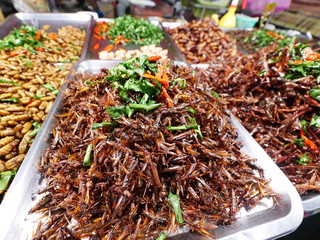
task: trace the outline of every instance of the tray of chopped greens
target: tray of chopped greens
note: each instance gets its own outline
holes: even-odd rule
[[[178,50],[173,46],[167,37],[163,32],[158,21],[156,20],[150,20],[142,18],[135,18],[129,15],[113,19],[101,18],[96,20],[93,32],[90,41],[88,54],[87,55],[87,59],[118,60],[123,60],[129,57],[136,57],[142,54],[153,55],[159,55],[164,59],[168,58],[174,60],[183,60],[182,56]]]

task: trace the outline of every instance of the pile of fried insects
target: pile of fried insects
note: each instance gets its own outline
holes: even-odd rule
[[[100,73],[95,75],[87,73],[77,74],[70,81],[66,91],[61,114],[57,115],[57,122],[53,129],[53,141],[42,157],[39,170],[45,181],[45,187],[41,190],[42,198],[31,211],[45,216],[40,221],[32,239],[164,239],[183,227],[214,238],[212,231],[220,225],[233,224],[241,208],[252,209],[264,198],[275,199],[278,195],[268,186],[269,180],[264,178],[263,170],[255,163],[255,159],[251,158],[241,150],[241,143],[237,142],[237,131],[231,124],[223,100],[216,96],[207,83],[203,83],[189,67],[176,65],[153,56],[149,57],[143,55],[138,58],[131,58],[110,69],[102,69]]]

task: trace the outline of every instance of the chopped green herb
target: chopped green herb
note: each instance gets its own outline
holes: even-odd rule
[[[40,99],[46,96],[47,95],[35,95],[31,98],[38,99]]]
[[[304,119],[303,118],[300,122],[301,128],[305,131],[303,132],[307,132],[307,127],[306,129],[307,123],[308,122]]]
[[[57,96],[59,94],[59,90],[55,90],[51,92],[52,94]]]
[[[89,86],[94,84],[94,82],[90,81],[85,81],[85,85]]]
[[[99,123],[94,123],[92,126],[93,131],[95,129],[100,128],[106,125],[110,125],[113,123],[109,122],[103,122]]]
[[[219,99],[220,99],[220,97],[217,92],[214,91],[210,94],[213,96]]]
[[[6,102],[19,102],[19,99],[17,98],[8,98],[6,99],[1,99],[1,101]]]
[[[0,79],[0,83],[7,83],[11,84],[15,86],[20,86],[20,84],[14,82],[9,80]]]
[[[5,171],[0,173],[0,190],[3,191],[7,189],[8,187],[9,182],[11,179],[16,173],[16,171]]]
[[[84,156],[83,166],[91,166],[91,155],[93,148],[94,144],[93,146],[93,142],[92,144],[89,144],[86,150],[85,157]]]
[[[32,64],[32,62],[28,59],[26,59],[25,63],[26,67],[30,67]]]
[[[303,137],[298,139],[297,139],[292,142],[292,143],[302,147],[303,145],[304,147],[304,138]]]
[[[296,160],[296,162],[302,165],[306,165],[310,163],[311,161],[312,163],[311,159],[306,155],[308,154],[305,154],[301,156],[299,160]]]
[[[53,86],[52,84],[45,84],[41,86],[47,89],[52,92],[56,90]]]
[[[35,122],[31,125],[33,125],[34,129],[30,134],[29,132],[29,136],[33,137],[33,136],[37,135],[37,134],[39,131],[41,126],[39,122]]]
[[[317,115],[313,117],[312,118],[309,125],[312,126],[320,127],[320,116],[318,115]]]
[[[319,101],[320,101],[320,88],[316,88],[309,90],[309,92],[308,93],[314,98]]]
[[[180,83],[179,87],[180,89],[184,89],[185,88],[187,84],[185,79],[181,78],[176,78],[178,79],[174,79],[172,82],[172,86],[177,85],[175,84]]]
[[[64,66],[60,65],[59,66],[60,71],[64,71]]]
[[[190,107],[186,107],[186,108],[189,112],[193,114],[196,113],[197,113],[197,111]]]
[[[45,84],[41,86],[47,89],[54,95],[58,95],[59,91],[60,90],[56,90],[53,86],[52,84]]]
[[[189,122],[192,124],[190,125],[173,126],[167,126],[167,129],[171,131],[180,130],[195,129],[195,131],[198,135],[201,138],[199,139],[203,139],[203,136],[199,126],[196,121],[195,118],[189,117],[188,116]]]
[[[168,200],[171,205],[172,206],[176,216],[176,219],[178,223],[182,223],[184,222],[182,214],[182,212],[180,204],[180,198],[179,196],[174,194],[170,191],[168,196]]]
[[[158,45],[164,37],[164,35],[160,28],[151,23],[148,19],[141,18],[139,19],[135,18],[130,15],[126,15],[121,17],[116,18],[113,22],[110,23],[110,27],[108,31],[108,35],[112,43],[117,43],[128,44],[126,43],[141,45],[149,45],[153,44]]]
[[[159,236],[156,240],[163,240],[167,239],[167,234],[166,234],[163,232],[161,232]]]

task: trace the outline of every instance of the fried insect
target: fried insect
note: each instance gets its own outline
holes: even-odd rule
[[[170,79],[184,78],[187,82],[185,88],[180,88],[180,84],[173,85],[166,92],[172,99],[173,106],[168,106],[164,95],[160,95],[157,101],[163,105],[151,111],[137,111],[130,117],[121,116],[114,120],[106,111],[106,107],[118,106],[126,103],[109,81],[103,81],[108,74],[106,69],[99,75],[78,74],[70,83],[65,100],[53,131],[53,142],[43,155],[39,169],[47,184],[41,191],[45,196],[31,211],[45,214],[32,239],[63,239],[67,238],[78,239],[85,237],[92,239],[155,239],[161,231],[175,232],[182,224],[177,224],[175,212],[168,201],[170,192],[179,196],[184,224],[193,231],[197,231],[204,234],[222,224],[232,224],[236,219],[236,215],[242,207],[251,208],[257,205],[262,198],[278,196],[268,186],[268,180],[264,179],[262,169],[255,164],[254,160],[242,152],[237,141],[237,133],[231,125],[223,104],[208,92],[208,85],[202,85],[200,79],[194,78],[190,68],[172,66],[167,74]],[[92,82],[88,87],[84,82]],[[94,124],[99,124],[98,128],[93,128]],[[70,228],[70,222],[76,223]]]

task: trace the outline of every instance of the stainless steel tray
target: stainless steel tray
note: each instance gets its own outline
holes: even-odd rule
[[[40,28],[44,25],[50,25],[50,31],[56,31],[57,29],[67,25],[71,25],[75,27],[82,28],[86,31],[86,36],[82,50],[81,57],[80,55],[80,60],[84,60],[85,56],[87,55],[87,51],[90,38],[91,32],[93,28],[94,22],[92,15],[85,13],[17,13],[9,16],[0,26],[1,29],[0,34],[0,39],[3,39],[7,35],[15,28],[19,28],[22,24],[26,24],[34,26]]]
[[[99,59],[99,52],[108,45],[112,43],[110,41],[108,38],[104,40],[98,40],[94,39],[93,32],[92,32],[91,36],[88,50],[87,54],[86,59]],[[168,57],[172,60],[184,61],[184,58],[182,54],[170,40],[167,34],[165,34],[165,36],[158,46],[159,46],[164,49],[168,49]],[[133,44],[129,44],[127,45],[121,45],[121,49],[122,48],[126,50],[135,50],[140,49],[141,46]],[[114,20],[115,19],[107,18],[101,18],[96,20],[96,22],[109,22]],[[162,31],[163,30],[158,20],[150,20],[154,25],[159,27]],[[95,50],[93,50],[93,46],[97,43],[100,45],[99,49]]]
[[[303,209],[300,197],[294,187],[282,172],[235,118],[231,116],[231,123],[238,129],[239,141],[243,141],[243,151],[257,159],[257,164],[261,166],[265,171],[266,178],[270,179],[270,184],[274,191],[282,195],[281,196],[277,205],[270,200],[267,200],[250,211],[242,211],[237,221],[231,225],[227,226],[222,226],[212,232],[218,239],[228,240],[235,239],[274,239],[290,233],[296,229],[300,224],[303,218]],[[36,138],[10,187],[4,200],[0,206],[0,216],[7,216],[0,218],[0,239],[4,240],[19,239],[27,239],[31,234],[34,227],[31,217],[28,213],[31,208],[35,204],[36,192],[40,189],[41,177],[37,170],[37,168],[41,155],[50,144],[52,139],[51,133],[52,127],[55,122],[54,114],[59,114],[63,98],[63,91],[68,87],[65,83],[52,108]],[[119,61],[107,61],[90,60],[79,63],[76,69],[79,72],[83,72],[98,73],[101,68],[109,68],[117,64]],[[181,233],[170,238],[175,240],[182,239],[196,240],[209,239],[196,233]]]

